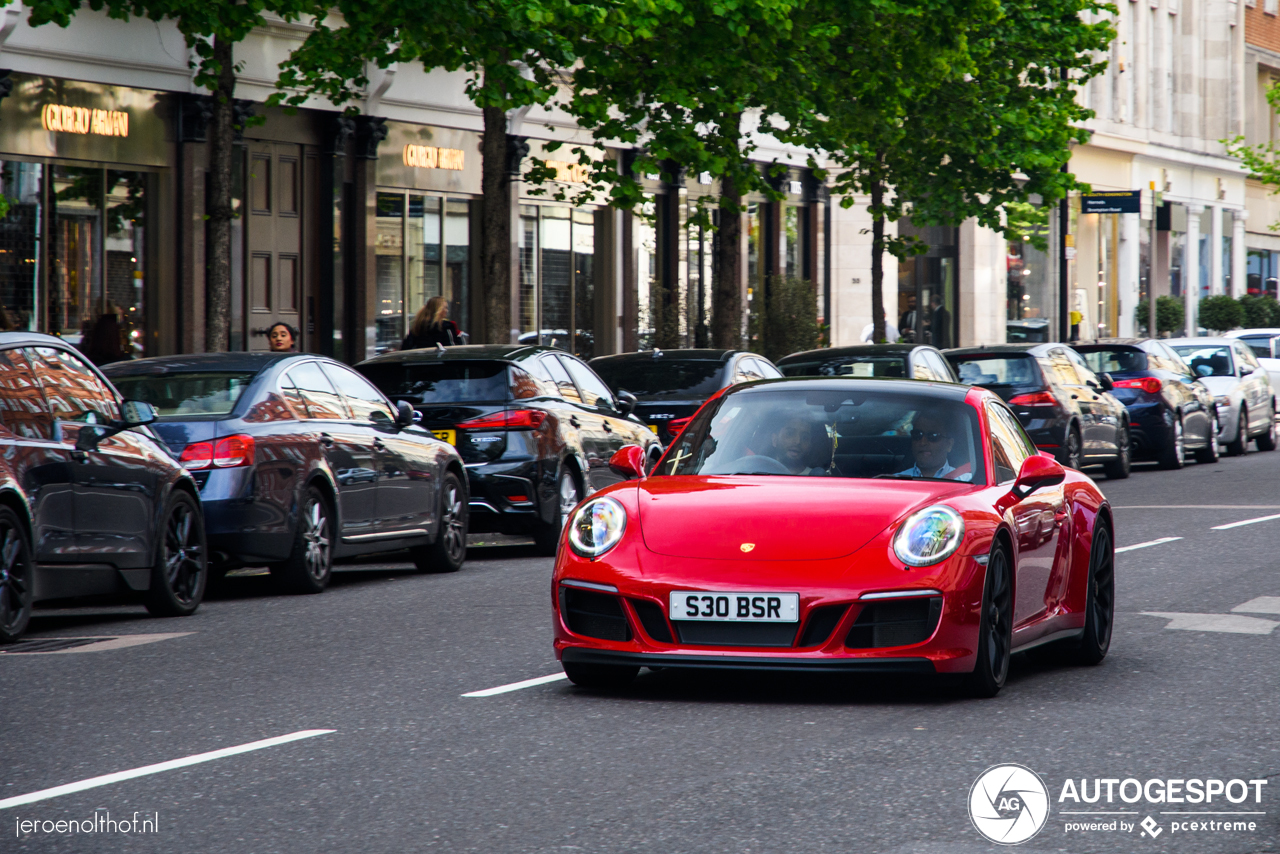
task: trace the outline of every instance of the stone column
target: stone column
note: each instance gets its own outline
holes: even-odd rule
[[[1223,291],[1223,233],[1222,220],[1223,208],[1216,206],[1209,207],[1211,214],[1211,224],[1209,246],[1209,295],[1221,295]]]
[[[1200,216],[1204,210],[1204,205],[1187,205],[1187,220],[1186,243],[1183,266],[1183,295],[1185,307],[1185,336],[1190,337],[1198,337],[1198,304],[1201,260],[1199,256]]]
[[[1247,267],[1246,224],[1248,217],[1248,210],[1234,210],[1232,224],[1232,249],[1231,266],[1232,296],[1238,298],[1247,293]]]

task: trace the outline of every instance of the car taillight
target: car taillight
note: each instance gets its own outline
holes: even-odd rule
[[[674,419],[668,422],[667,427],[668,433],[674,438],[684,429],[693,418],[693,416],[689,416],[684,418]]]
[[[539,429],[547,417],[546,411],[522,409],[494,413],[459,422],[455,425],[458,429],[469,430]]]
[[[189,444],[185,447],[180,456],[180,462],[189,469],[202,469],[210,467],[213,462],[214,443],[202,441]]]
[[[255,449],[255,441],[253,437],[241,433],[218,439],[214,446],[213,461],[213,466],[226,468],[252,465]]]
[[[1009,405],[1020,406],[1032,406],[1055,405],[1056,401],[1052,394],[1048,392],[1036,392],[1038,393],[1023,394],[1012,397],[1009,401]]]
[[[1149,394],[1159,394],[1162,390],[1162,382],[1159,378],[1153,377],[1147,377],[1143,378],[1114,380],[1113,387],[1118,388],[1137,388]]]

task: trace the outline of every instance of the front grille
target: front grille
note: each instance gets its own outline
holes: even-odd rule
[[[631,640],[631,631],[619,601],[615,596],[561,586],[562,596],[562,609],[567,626],[573,633],[603,640],[626,641]]]
[[[811,610],[799,643],[800,647],[818,646],[826,642],[848,609],[848,604],[823,606]]]
[[[631,603],[636,612],[645,631],[653,640],[664,643],[671,643],[673,639],[662,608],[658,605],[647,600],[631,599]]]
[[[928,639],[937,627],[942,607],[942,597],[938,596],[874,602],[864,605],[845,641],[846,647],[856,649],[893,647],[919,643]]]
[[[102,642],[111,638],[96,637],[92,638],[59,638],[20,640],[10,646],[0,647],[0,654],[16,654],[54,652]]]
[[[793,645],[797,630],[797,623],[760,623],[725,621],[673,621],[682,643],[705,645],[764,647],[789,647]]]

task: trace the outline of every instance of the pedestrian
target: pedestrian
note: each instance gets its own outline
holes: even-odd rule
[[[885,324],[885,343],[898,343],[900,335],[899,330],[894,324],[886,319]],[[860,340],[864,343],[877,343],[872,340],[873,336],[874,324],[869,324],[863,329]]]
[[[267,329],[267,335],[270,352],[297,352],[297,345],[298,331],[288,324],[283,322],[277,322]]]
[[[96,365],[100,366],[129,359],[122,345],[121,328],[118,316],[112,311],[101,315],[82,340],[80,349],[88,359]]]
[[[940,294],[936,293],[931,296],[930,302],[932,310],[932,344],[939,349],[951,348],[951,315],[944,305]]]
[[[915,333],[917,317],[916,297],[913,293],[907,296],[907,308],[899,318],[898,327],[903,343],[913,343],[915,339]]]
[[[416,315],[411,325],[409,333],[404,337],[400,350],[408,350],[433,347],[438,345],[453,346],[462,343],[462,333],[457,324],[448,319],[449,303],[445,297],[437,296],[429,299],[425,305]]]

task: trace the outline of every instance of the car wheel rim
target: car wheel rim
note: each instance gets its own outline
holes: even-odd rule
[[[328,575],[331,543],[327,513],[322,502],[313,499],[306,510],[305,517],[304,539],[305,545],[305,564],[308,574],[317,581],[323,580]]]
[[[1079,436],[1073,431],[1068,434],[1067,463],[1068,467],[1079,469],[1081,464],[1080,455],[1081,453]]]
[[[562,528],[566,524],[570,514],[578,502],[578,494],[576,485],[571,474],[565,472],[561,477],[559,489],[559,500],[560,523]]]
[[[987,605],[987,655],[989,671],[996,681],[1002,683],[1007,673],[1010,655],[1011,596],[1008,563],[1003,551],[997,550],[989,560],[990,576],[990,592]]]
[[[443,503],[441,522],[444,548],[450,560],[456,561],[462,556],[465,546],[465,534],[463,518],[463,510],[459,488],[453,483],[449,483]]]
[[[198,536],[197,525],[193,509],[183,502],[174,507],[165,530],[164,549],[164,570],[167,583],[175,599],[185,607],[195,602],[203,569],[203,550]]]
[[[1181,419],[1175,421],[1174,426],[1174,439],[1175,459],[1180,464],[1185,461],[1185,440],[1183,424]]]
[[[1108,530],[1100,527],[1091,557],[1091,580],[1094,590],[1090,616],[1093,624],[1094,639],[1098,648],[1104,650],[1108,647],[1112,629],[1114,610],[1114,579],[1113,554]]]
[[[22,619],[29,604],[28,599],[29,586],[28,579],[29,570],[27,558],[19,532],[10,525],[5,524],[0,530],[0,605],[0,625],[7,630],[15,628]]]

